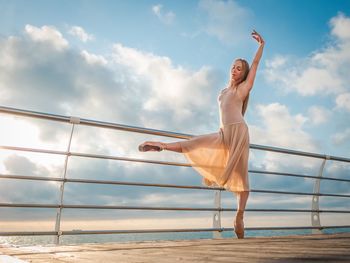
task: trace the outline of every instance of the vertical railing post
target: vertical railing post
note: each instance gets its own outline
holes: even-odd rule
[[[60,191],[59,208],[57,208],[55,230],[57,234],[55,237],[54,244],[58,245],[60,241],[60,236],[62,235],[61,228],[61,222],[62,210],[64,195],[65,182],[67,173],[68,162],[70,155],[70,151],[73,134],[75,125],[80,123],[80,119],[76,117],[71,117],[70,119],[70,123],[72,123],[72,127],[70,136],[68,144],[66,157],[65,160],[64,167],[63,180],[60,186]]]
[[[213,228],[218,228],[221,230],[221,190],[216,190],[215,193],[214,203],[215,207],[218,210],[214,211],[213,218]],[[221,231],[215,231],[213,233],[213,238],[222,238]]]
[[[312,206],[311,219],[312,227],[320,227],[317,229],[312,229],[312,233],[315,234],[322,234],[321,228],[322,229],[321,225],[319,209],[319,198],[321,178],[323,175],[324,168],[326,163],[327,159],[329,159],[329,156],[326,156],[326,157],[322,162],[319,170],[318,177],[315,181],[313,191],[312,202]]]

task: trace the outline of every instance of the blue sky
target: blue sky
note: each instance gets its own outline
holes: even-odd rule
[[[215,1],[210,0],[190,1],[0,1],[0,105],[64,115],[71,115],[137,126],[194,134],[215,132],[219,125],[216,95],[228,82],[228,71],[233,60],[240,56],[251,62],[258,46],[250,36],[251,29],[255,29],[262,34],[266,42],[265,50],[259,69],[246,117],[250,130],[251,143],[350,157],[350,150],[350,61],[350,1],[307,0]],[[75,140],[75,150],[165,160],[183,160],[181,156],[171,153],[146,155],[137,152],[137,144],[152,137],[109,132],[96,133],[93,129],[79,128]],[[2,125],[16,127],[20,131],[2,130],[2,145],[21,143],[29,147],[66,148],[68,128],[29,120],[12,119],[2,115]],[[13,153],[1,153],[2,172],[7,173],[59,174],[59,160],[46,159],[40,163],[40,158]],[[262,155],[252,151],[249,167],[277,171],[294,171],[313,175],[317,173],[319,163],[269,154]],[[140,179],[149,181],[149,175],[156,175],[156,179],[165,182],[201,183],[199,178],[192,170],[190,177],[165,178],[163,173],[178,174],[178,170],[166,167],[159,168],[147,167]],[[72,162],[72,175],[79,177],[86,175],[92,177],[101,168],[108,179],[115,178],[114,164],[86,165]],[[251,176],[252,185],[256,188],[290,188],[290,179]],[[349,165],[330,163],[327,173],[345,177],[349,172]],[[161,204],[170,193],[164,193],[152,197],[144,190],[140,195],[154,204]],[[126,167],[120,168],[127,180],[141,167],[135,166],[135,170]],[[328,191],[346,191],[348,186],[333,185]],[[251,206],[263,204],[262,198],[252,196]],[[312,184],[303,181],[304,191],[312,191]],[[107,203],[114,198],[113,194],[106,202],[95,190],[100,203]],[[9,190],[3,200],[14,200]],[[16,161],[23,161],[23,166],[15,165]],[[91,133],[99,137],[92,140]],[[15,135],[25,139],[16,140]],[[18,187],[9,182],[13,188]]]

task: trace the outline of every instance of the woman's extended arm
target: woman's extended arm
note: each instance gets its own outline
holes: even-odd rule
[[[259,47],[257,51],[253,61],[250,68],[247,78],[244,82],[242,89],[244,97],[246,97],[249,93],[253,86],[257,70],[258,66],[259,63],[262,56],[263,51],[265,42],[259,33],[258,33],[254,30],[253,29],[252,36],[259,44]]]

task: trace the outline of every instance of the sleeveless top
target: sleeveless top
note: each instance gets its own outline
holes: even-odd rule
[[[243,117],[242,112],[243,101],[242,101],[237,93],[237,89],[228,88],[224,88],[220,93],[218,97],[219,110],[220,118],[220,124],[222,128],[225,125],[241,122],[245,122]]]

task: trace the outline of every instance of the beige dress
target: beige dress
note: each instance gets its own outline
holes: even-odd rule
[[[180,142],[184,154],[190,163],[204,178],[203,182],[208,186],[217,185],[235,193],[243,191],[249,191],[248,168],[249,146],[249,138],[248,127],[242,115],[242,108],[243,102],[239,96],[236,89],[228,88],[224,88],[220,93],[218,97],[218,101],[220,112],[220,127],[218,132],[204,135],[195,136],[188,140]]]

